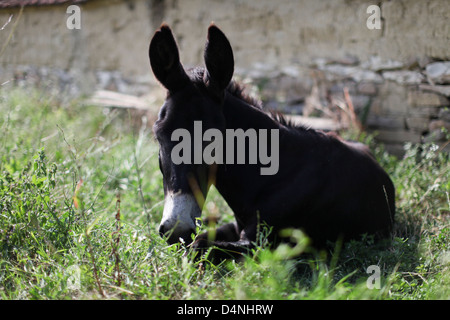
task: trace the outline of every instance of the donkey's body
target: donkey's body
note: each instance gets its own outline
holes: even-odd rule
[[[195,219],[200,216],[201,208],[194,200],[192,178],[205,197],[208,187],[208,175],[215,171],[215,186],[234,212],[237,222],[218,228],[214,242],[209,240],[206,235],[199,235],[193,246],[198,248],[213,245],[236,252],[244,251],[251,247],[257,236],[258,224],[265,223],[272,228],[274,237],[281,230],[287,228],[302,228],[315,244],[322,245],[328,240],[333,241],[340,237],[353,238],[365,233],[386,236],[391,231],[395,209],[394,199],[395,195],[394,187],[389,177],[365,148],[360,145],[340,140],[336,136],[292,125],[280,117],[268,115],[261,109],[257,102],[244,96],[239,86],[231,80],[234,60],[229,42],[216,26],[210,26],[205,54],[206,68],[197,68],[186,74],[179,61],[178,51],[170,29],[164,25],[155,35],[150,48],[150,58],[155,75],[170,92],[155,125],[155,133],[161,146],[160,157],[161,169],[163,173],[166,202],[160,230],[163,235],[168,235],[169,242],[176,242],[180,237],[189,243]],[[206,128],[217,128],[223,132],[227,129],[277,129],[279,133],[279,171],[273,175],[260,175],[261,165],[239,164],[217,164],[212,171],[209,165],[173,165],[169,156],[174,144],[168,137],[177,127],[192,130],[192,121],[201,120]]]

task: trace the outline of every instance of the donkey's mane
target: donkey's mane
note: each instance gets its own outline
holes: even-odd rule
[[[244,101],[250,105],[258,109],[263,110],[263,106],[262,102],[258,99],[246,94],[245,89],[245,85],[239,83],[234,80],[232,80],[228,86],[226,91],[235,97]]]
[[[239,83],[234,80],[232,80],[226,89],[228,93],[254,107],[258,109],[262,110],[262,102],[258,99],[251,96],[245,93],[245,86]],[[196,67],[189,70],[189,74],[192,81],[197,85],[204,86],[204,77],[205,67]]]

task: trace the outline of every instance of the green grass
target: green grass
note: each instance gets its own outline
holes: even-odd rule
[[[0,139],[0,298],[5,299],[300,299],[450,299],[450,294],[449,157],[431,145],[417,146],[407,145],[406,158],[399,160],[389,156],[369,138],[363,139],[371,144],[379,160],[392,177],[397,189],[397,225],[391,243],[378,244],[368,237],[323,252],[314,252],[304,245],[304,236],[294,229],[290,234],[296,247],[281,246],[274,250],[266,249],[263,231],[254,256],[245,258],[242,262],[229,261],[216,265],[205,260],[193,261],[180,245],[168,246],[158,234],[157,229],[163,209],[162,177],[159,171],[157,157],[158,148],[149,129],[144,126],[135,129],[133,115],[127,111],[106,109],[85,105],[80,100],[62,104],[55,98],[38,92],[21,89],[0,89],[0,125],[2,132]],[[232,213],[217,191],[213,190],[208,196],[204,214],[220,214],[222,222],[232,220]],[[370,265],[378,265],[380,272],[380,288],[368,289],[367,282],[372,273],[365,272]],[[290,257],[305,251],[299,258]]]

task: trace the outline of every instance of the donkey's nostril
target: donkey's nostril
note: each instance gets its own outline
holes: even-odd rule
[[[165,235],[165,228],[163,224],[162,223],[159,227],[159,233],[161,237],[164,237]]]
[[[173,244],[179,242],[181,242],[187,245],[191,243],[192,241],[192,234],[195,233],[195,230],[190,228],[185,230],[177,228],[173,229],[169,227],[164,223],[160,224],[159,229],[160,236],[164,239],[166,239],[169,244]]]

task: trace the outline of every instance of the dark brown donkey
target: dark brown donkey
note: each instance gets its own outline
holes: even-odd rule
[[[198,191],[205,198],[211,180],[235,214],[236,222],[218,228],[214,240],[208,240],[205,234],[199,235],[191,246],[198,249],[213,246],[235,253],[246,252],[253,246],[257,236],[258,224],[265,223],[272,228],[272,235],[277,236],[280,230],[287,228],[301,228],[312,240],[314,244],[321,245],[330,240],[355,238],[363,234],[373,234],[378,237],[388,236],[392,228],[395,210],[395,190],[390,178],[365,148],[358,144],[344,141],[335,136],[291,124],[281,117],[266,114],[259,104],[244,95],[240,86],[233,81],[234,59],[231,45],[220,29],[212,24],[209,28],[204,54],[205,66],[185,71],[180,61],[178,48],[169,26],[163,24],[153,37],[149,50],[150,63],[155,76],[168,91],[166,100],[154,125],[154,132],[160,146],[159,161],[163,179],[165,201],[160,233],[170,244],[181,240],[191,244],[197,220],[201,214],[201,205],[196,200]],[[229,147],[229,136],[232,132],[237,142],[240,132],[249,143]],[[257,150],[266,152],[265,162],[250,160]],[[227,148],[219,149],[221,143],[227,139]],[[269,149],[273,162],[268,169]],[[189,138],[199,134],[203,139]]]

